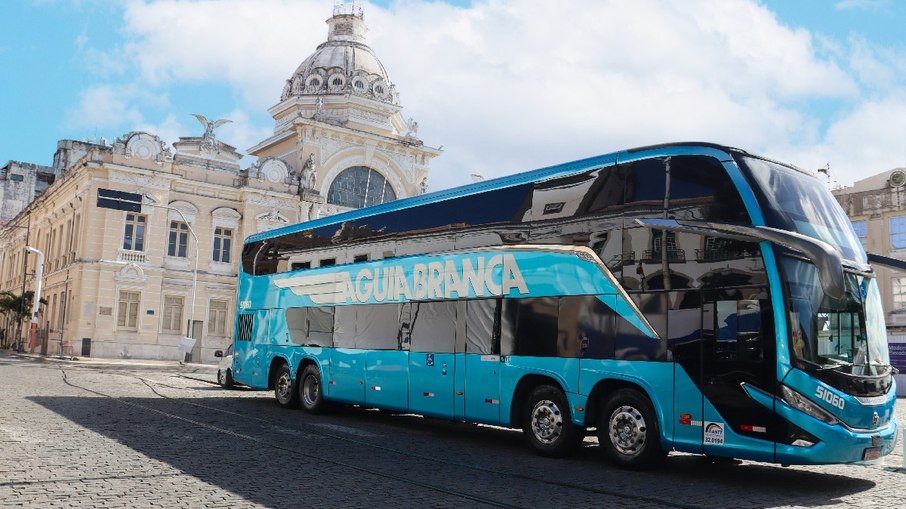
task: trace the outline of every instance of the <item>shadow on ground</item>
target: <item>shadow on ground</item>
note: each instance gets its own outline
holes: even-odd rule
[[[820,507],[841,503],[842,499],[870,490],[877,484],[867,479],[769,465],[713,463],[697,456],[672,455],[657,472],[628,472],[605,464],[590,439],[575,457],[559,460],[536,456],[524,445],[521,434],[512,430],[450,422],[349,407],[337,408],[324,417],[280,409],[269,397],[222,397],[176,398],[31,397],[27,398],[84,428],[138,452],[122,461],[146,461],[144,457],[159,460],[190,476],[255,503],[278,507],[319,506],[432,505],[432,495],[448,502],[458,489],[510,504],[525,505],[526,493],[541,490],[555,495],[545,501],[545,506],[577,506],[570,501],[600,497],[600,507],[608,507],[608,500],[637,501],[641,507]],[[869,468],[851,467],[855,475],[870,476]],[[86,479],[104,475],[103,466],[96,472],[85,472]],[[406,480],[417,480],[422,486],[414,486]]]

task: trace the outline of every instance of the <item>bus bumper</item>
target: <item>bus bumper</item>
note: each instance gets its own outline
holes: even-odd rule
[[[812,435],[819,440],[811,446],[804,442],[800,445],[776,444],[776,461],[782,464],[816,464],[849,463],[874,460],[889,454],[893,451],[897,437],[898,421],[894,415],[885,427],[869,431],[853,431],[840,424],[829,425],[802,415],[805,419],[788,419]],[[812,422],[805,422],[806,418]]]

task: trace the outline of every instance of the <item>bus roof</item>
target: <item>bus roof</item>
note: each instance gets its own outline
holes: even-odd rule
[[[708,142],[678,142],[653,145],[615,152],[542,168],[416,196],[388,202],[378,205],[353,210],[319,219],[299,223],[251,235],[246,238],[245,243],[257,242],[290,234],[390,212],[407,209],[461,197],[505,188],[578,172],[603,165],[611,165],[623,160],[633,160],[638,158],[640,153],[651,152],[670,152],[674,149],[696,150],[709,149],[727,153],[732,152],[747,153],[740,149]]]

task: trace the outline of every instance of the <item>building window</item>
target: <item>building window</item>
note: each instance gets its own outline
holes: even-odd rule
[[[164,303],[162,321],[163,321],[162,328],[165,331],[173,331],[177,332],[181,330],[182,316],[184,304],[184,299],[180,296],[164,296]]]
[[[139,292],[121,291],[119,295],[117,321],[118,327],[134,329],[137,327],[137,319],[140,296]]]
[[[906,309],[906,276],[892,279],[892,285],[893,311]]]
[[[214,231],[213,250],[213,261],[217,262],[228,263],[230,262],[231,250],[233,231],[231,228],[220,227],[216,227]]]
[[[861,220],[859,221],[851,221],[854,230],[860,240],[864,242],[867,237],[867,220]]]
[[[208,333],[214,335],[225,335],[227,319],[228,301],[224,300],[211,300],[209,306],[209,329]]]
[[[398,199],[392,187],[380,173],[370,168],[363,166],[355,166],[343,170],[332,183],[328,192],[327,203],[354,208],[359,208],[380,204]]]
[[[906,216],[898,216],[894,217],[891,217],[889,221],[890,231],[890,240],[892,249],[906,249]]]
[[[125,227],[123,245],[123,250],[144,251],[144,240],[146,221],[146,216],[139,214],[131,213],[127,213]]]
[[[180,257],[187,257],[188,224],[178,221],[171,221],[169,230],[168,249],[167,256]]]

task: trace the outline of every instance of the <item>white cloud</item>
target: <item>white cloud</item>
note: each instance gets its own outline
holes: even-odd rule
[[[906,67],[902,54],[852,39],[843,42],[785,26],[766,7],[753,0],[690,0],[680,3],[663,0],[602,1],[487,0],[463,9],[440,2],[392,2],[390,10],[367,5],[368,41],[380,57],[401,94],[405,114],[419,120],[419,133],[428,145],[443,145],[445,153],[432,162],[431,188],[435,190],[467,182],[470,172],[491,177],[644,144],[696,139],[726,143],[780,157],[808,167],[830,162],[862,172],[886,170],[866,164],[887,164],[881,154],[899,157],[903,144],[894,135],[875,133],[879,126],[895,126],[892,115],[901,103],[894,92]],[[161,95],[178,94],[180,85],[229,84],[239,101],[229,116],[235,122],[218,130],[218,137],[244,150],[269,135],[272,125],[251,120],[277,101],[285,80],[326,36],[332,2],[309,0],[131,1],[126,4],[123,30],[129,39],[117,61],[127,61],[138,69],[136,83]],[[177,122],[159,125],[177,136],[195,131],[190,116]],[[141,112],[124,104],[121,97],[106,114],[140,118]],[[856,7],[855,1],[837,3],[838,8]],[[810,110],[817,101],[830,113]]]
[[[104,129],[117,127],[124,123],[136,124],[143,121],[143,116],[138,105],[151,98],[146,93],[134,87],[122,86],[100,85],[88,88],[81,93],[78,105],[66,114],[66,128],[73,129],[99,128]]]

